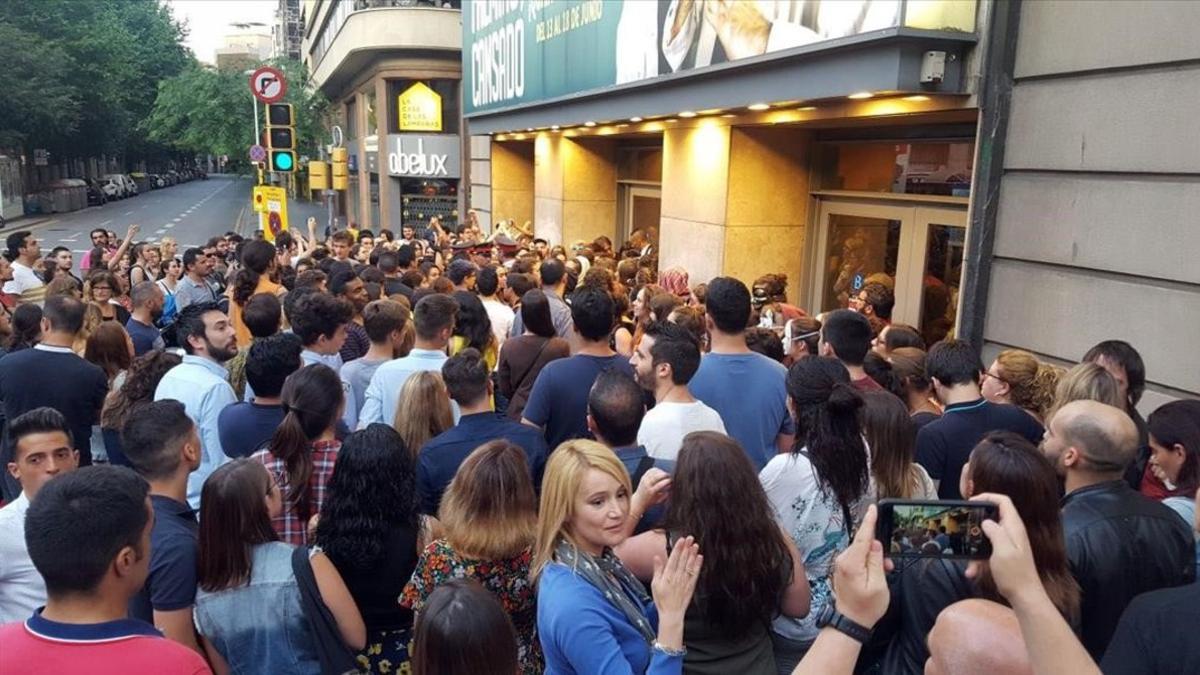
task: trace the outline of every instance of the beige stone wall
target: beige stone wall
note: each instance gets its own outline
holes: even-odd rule
[[[605,138],[575,138],[543,133],[535,141],[534,164],[534,227],[536,235],[554,244],[567,244],[580,239],[588,241],[602,235],[616,238],[616,191],[615,141]]]
[[[534,143],[527,141],[493,142],[492,147],[490,174],[492,178],[491,187],[491,212],[494,220],[505,219],[512,219],[520,224],[534,219]]]
[[[712,119],[705,119],[693,125],[671,125],[663,133],[662,206],[659,240],[660,270],[677,265],[686,268],[694,284],[723,274],[726,251],[725,225],[727,217],[731,128]]]
[[[732,129],[729,164],[729,184],[725,236],[726,243],[722,274],[742,279],[748,284],[762,274],[783,272],[788,276],[788,297],[793,302],[798,302],[804,269],[804,241],[810,209],[808,190],[810,132],[779,127],[745,127]]]

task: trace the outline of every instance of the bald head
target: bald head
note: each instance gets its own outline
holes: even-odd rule
[[[963,675],[981,673],[993,675],[1032,675],[1033,670],[1027,656],[1027,651],[1016,616],[1011,609],[990,601],[978,599],[968,599],[952,604],[940,613],[928,637],[929,658],[925,665],[925,675]]]
[[[1119,408],[1092,400],[1079,400],[1067,404],[1057,411],[1051,421],[1053,433],[1081,454],[1087,469],[1099,473],[1122,473],[1135,458],[1138,444],[1138,430],[1129,415]]]

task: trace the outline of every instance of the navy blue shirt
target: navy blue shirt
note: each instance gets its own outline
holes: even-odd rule
[[[125,328],[131,339],[135,349],[135,356],[141,356],[153,350],[165,348],[165,344],[160,331],[153,326],[149,326],[132,317],[125,323]]]
[[[546,442],[551,451],[564,441],[579,438],[591,438],[586,423],[588,393],[600,373],[612,368],[633,376],[633,371],[627,359],[619,354],[607,357],[578,354],[568,358],[555,360],[546,364],[538,375],[522,414],[523,418],[543,428]]]
[[[1017,433],[1036,445],[1041,441],[1044,429],[1031,414],[1016,406],[992,403],[981,398],[974,401],[947,405],[942,416],[924,425],[917,433],[915,460],[926,469],[932,480],[939,481],[938,494],[940,499],[962,499],[959,488],[961,472],[976,444],[990,431],[1008,431]]]
[[[151,541],[149,574],[143,588],[130,600],[129,609],[130,617],[153,623],[153,611],[173,611],[191,607],[194,603],[197,584],[198,525],[194,512],[188,504],[165,496],[150,494],[155,517],[150,537]]]
[[[639,478],[638,471],[643,459],[649,456],[644,446],[635,445],[612,449],[623,464],[631,477],[632,489],[636,491]],[[649,508],[639,521],[634,531],[635,535],[649,530],[659,525],[666,511],[665,504],[658,504]],[[652,461],[649,468],[658,468],[669,474],[673,474],[676,465],[675,461],[655,458],[650,458]]]
[[[423,514],[436,515],[443,495],[461,464],[475,449],[491,440],[504,439],[520,447],[525,451],[535,489],[539,489],[548,452],[546,443],[537,429],[511,420],[495,411],[461,416],[457,425],[428,441],[420,451],[417,462],[417,487],[419,506]]]
[[[284,419],[285,415],[281,405],[264,405],[253,402],[237,402],[226,407],[218,414],[218,432],[222,448],[227,456],[231,458],[247,457],[265,446]]]

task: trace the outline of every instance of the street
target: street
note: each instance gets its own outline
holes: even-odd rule
[[[129,224],[138,223],[142,229],[135,241],[155,242],[166,236],[173,236],[179,244],[180,254],[189,247],[201,245],[211,237],[233,230],[249,238],[258,227],[258,216],[250,209],[250,193],[253,183],[250,178],[226,175],[213,175],[206,181],[197,180],[147,192],[137,196],[69,213],[49,214],[49,220],[27,226],[18,221],[5,228],[5,234],[22,229],[31,229],[39,240],[44,255],[56,246],[68,246],[78,257],[89,248],[89,231],[100,226],[123,237]],[[289,226],[303,229],[307,218],[314,215],[323,224],[326,210],[318,203],[288,200]]]

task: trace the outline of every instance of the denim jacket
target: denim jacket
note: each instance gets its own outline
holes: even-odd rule
[[[259,544],[253,549],[251,578],[249,584],[214,592],[198,589],[194,609],[195,622],[199,630],[225,659],[234,675],[269,673],[273,675],[320,675],[320,664],[301,604],[299,589],[291,565],[292,546],[281,542]]]

